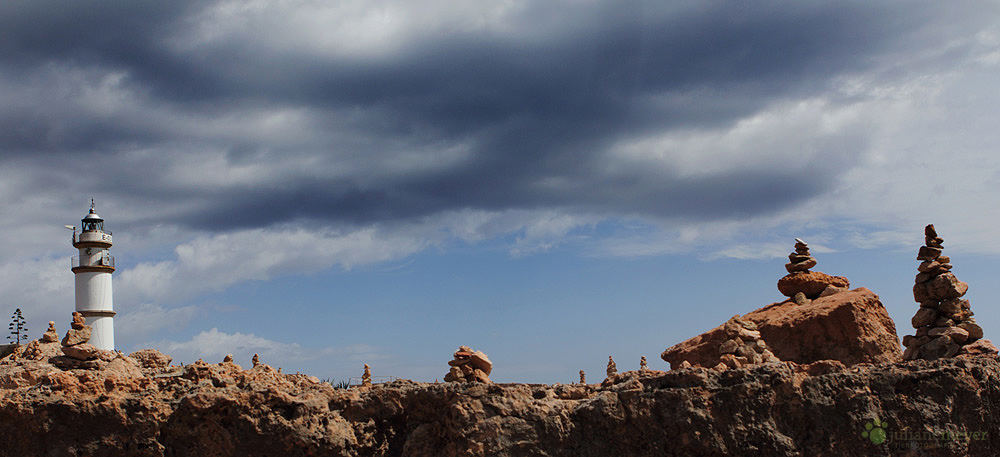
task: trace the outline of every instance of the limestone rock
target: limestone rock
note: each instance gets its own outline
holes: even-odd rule
[[[808,298],[813,299],[818,298],[824,290],[831,286],[836,288],[845,289],[849,288],[850,284],[847,278],[840,276],[833,276],[820,272],[801,272],[789,274],[783,277],[779,280],[777,285],[779,292],[788,297],[793,297],[797,293],[801,292]]]
[[[962,329],[968,332],[970,341],[977,340],[983,338],[984,334],[982,327],[976,323],[972,322],[961,322],[957,327]]]
[[[98,348],[88,343],[84,343],[71,346],[65,346],[61,349],[65,355],[72,358],[83,361],[97,358],[100,351]]]
[[[918,328],[929,325],[935,322],[938,317],[938,311],[934,309],[921,307],[911,320],[911,324],[914,328]]]
[[[846,367],[833,360],[805,364],[785,363],[716,371],[695,367],[663,373],[622,372],[611,383],[595,385],[441,384],[398,381],[370,390],[338,389],[309,381],[307,377],[264,368],[240,370],[228,365],[199,364],[198,381],[180,376],[142,376],[112,360],[103,370],[63,371],[39,360],[0,365],[0,416],[6,426],[0,437],[1,454],[16,456],[68,455],[187,456],[269,455],[274,456],[642,456],[760,456],[967,455],[976,457],[995,456],[1000,437],[995,437],[989,420],[1000,407],[1000,361],[994,356],[964,356],[960,359]],[[889,423],[889,430],[968,430],[970,439],[957,439],[933,450],[895,450],[860,436],[873,416]],[[979,430],[988,431],[975,439],[970,437]]]
[[[771,352],[780,360],[806,364],[822,360],[836,360],[846,364],[895,362],[903,358],[894,323],[877,295],[864,287],[853,290],[815,299],[809,305],[799,306],[789,301],[772,304],[742,316],[742,320],[754,323]],[[718,361],[720,345],[730,338],[724,325],[667,348],[660,356],[674,368],[685,359],[694,365],[712,368]]]
[[[68,330],[61,343],[64,346],[71,346],[88,343],[91,337],[91,333],[92,331],[90,326],[84,326],[80,329],[72,328]]]
[[[471,355],[469,359],[472,366],[479,370],[483,371],[486,375],[490,375],[492,372],[493,364],[486,355],[481,351],[476,351],[471,353]]]
[[[137,363],[141,368],[154,369],[165,368],[169,367],[173,357],[162,353],[154,349],[142,349],[128,354],[128,357]]]
[[[981,339],[963,346],[959,353],[962,356],[992,356],[994,357],[998,355],[998,348],[989,340]]]

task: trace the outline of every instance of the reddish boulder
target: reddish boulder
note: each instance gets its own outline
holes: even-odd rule
[[[901,360],[902,354],[894,323],[876,294],[864,287],[819,298],[804,306],[791,301],[775,303],[747,314],[741,318],[755,324],[771,351],[781,360],[805,364],[823,360],[836,360],[846,364],[895,362]],[[719,346],[726,340],[724,326],[719,326],[707,332],[668,348],[660,356],[676,368],[685,360],[695,365],[711,367],[719,362]]]
[[[802,292],[807,298],[814,299],[819,297],[827,287],[831,286],[836,288],[847,289],[850,285],[849,281],[846,277],[840,276],[832,276],[822,272],[805,271],[788,274],[779,280],[777,285],[779,292],[788,297],[793,297],[797,293]]]

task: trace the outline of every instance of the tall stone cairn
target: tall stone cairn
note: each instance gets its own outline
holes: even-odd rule
[[[614,378],[617,374],[617,368],[616,364],[611,356],[609,354],[608,362],[606,370],[606,374],[608,378]]]
[[[963,347],[983,338],[983,330],[975,321],[969,300],[960,299],[967,292],[968,284],[961,281],[951,272],[950,257],[942,255],[943,239],[937,235],[934,225],[930,224],[925,227],[925,245],[920,248],[917,257],[920,261],[913,291],[915,301],[921,306],[911,320],[911,324],[916,330],[915,335],[904,336],[903,343],[906,348],[903,356],[904,360],[926,359],[933,360],[944,357],[952,357],[960,353]]]

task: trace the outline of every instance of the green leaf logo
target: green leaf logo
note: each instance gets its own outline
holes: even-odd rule
[[[862,437],[870,439],[872,443],[877,445],[885,442],[887,437],[886,429],[887,423],[876,418],[871,422],[865,422],[865,431],[862,432]]]

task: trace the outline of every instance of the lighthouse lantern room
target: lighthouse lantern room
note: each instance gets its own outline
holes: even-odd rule
[[[97,213],[92,199],[90,211],[82,220],[81,230],[78,235],[74,229],[72,245],[79,250],[79,255],[72,258],[72,270],[75,276],[75,309],[84,316],[86,324],[92,327],[90,344],[102,350],[114,350],[113,305],[112,282],[112,274],[115,270],[114,258],[109,253],[112,243],[112,232],[104,230],[104,221]]]

